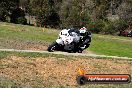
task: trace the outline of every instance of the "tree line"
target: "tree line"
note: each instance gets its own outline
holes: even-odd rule
[[[7,17],[11,18],[10,19],[10,22],[15,23],[28,24],[25,17],[25,14],[29,16],[35,16],[36,18],[36,23],[39,27],[39,25],[46,27],[58,28],[77,27],[85,26],[92,31],[98,33],[111,34],[115,34],[132,26],[132,1],[130,0],[0,0],[0,21],[7,21]]]

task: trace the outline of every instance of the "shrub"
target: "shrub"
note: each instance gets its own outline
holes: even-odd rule
[[[121,31],[125,30],[128,26],[127,22],[121,19],[114,21],[114,26],[116,30]]]
[[[24,17],[18,17],[17,19],[17,23],[20,24],[25,24],[23,25],[27,24],[27,19]]]
[[[98,33],[102,32],[102,29],[104,26],[103,20],[98,20],[97,22],[96,20],[95,28],[94,32]]]
[[[99,20],[96,22],[95,30],[94,31],[98,33],[107,34],[115,34],[117,31],[115,28],[113,24],[115,23],[108,20],[101,20],[103,19]]]
[[[117,32],[113,25],[113,22],[109,21],[105,21],[104,24],[103,30],[105,33],[106,34],[113,34]]]

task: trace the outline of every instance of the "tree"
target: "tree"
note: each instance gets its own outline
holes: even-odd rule
[[[60,21],[58,13],[55,6],[56,6],[55,3],[60,1],[54,0],[31,0],[30,3],[31,8],[32,12],[32,14],[34,14],[37,18],[37,22],[38,26],[47,26],[47,25],[51,27],[54,27],[59,25],[59,21]]]
[[[92,12],[93,2],[89,0],[66,0],[62,2],[61,10],[60,11],[60,15],[62,23],[62,26],[65,27],[69,27],[73,26],[71,27],[77,26],[81,26],[82,23],[85,23],[88,27],[89,22],[90,23],[89,21],[91,21],[90,16]]]
[[[109,4],[110,6],[109,2],[112,0],[93,0],[94,4],[95,4],[93,14],[95,17],[94,16],[95,20],[101,19],[105,19],[105,18],[107,14],[109,9]]]
[[[13,23],[17,23],[26,24],[27,23],[25,18],[25,14],[24,10],[21,9],[21,8],[17,8],[13,10],[10,16],[12,24]]]
[[[127,21],[131,22],[130,19],[131,19],[130,16],[130,11],[131,13],[130,9],[131,9],[130,5],[126,4],[127,5],[124,5],[127,1],[131,1],[129,0],[124,0],[126,1],[120,0],[93,0],[95,4],[93,16],[95,16],[94,19],[95,17],[96,27],[96,31],[99,32],[107,34],[116,34],[121,30],[125,30],[128,24]],[[115,20],[113,20],[113,21],[107,18],[109,17]],[[114,17],[113,16],[113,15],[117,15]],[[122,6],[123,3],[124,6]],[[128,13],[127,11],[129,11],[129,13]],[[114,19],[115,17],[117,18],[115,19]],[[129,16],[127,15],[129,14]],[[118,18],[119,16],[119,20]],[[128,9],[125,9],[126,8]],[[127,18],[124,18],[125,17]],[[125,19],[127,20],[124,20]]]
[[[128,25],[132,26],[132,1],[130,0],[125,0],[125,1],[121,3],[117,10],[117,14],[118,14],[120,19],[125,21]]]
[[[19,5],[19,0],[0,0],[0,20],[2,21],[6,21],[6,17],[9,16],[10,16],[10,15],[14,9],[16,9]]]

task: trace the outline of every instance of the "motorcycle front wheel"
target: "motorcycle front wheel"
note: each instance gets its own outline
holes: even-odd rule
[[[48,47],[47,51],[51,52],[55,52],[53,51],[57,50],[58,43],[55,42],[53,43]]]

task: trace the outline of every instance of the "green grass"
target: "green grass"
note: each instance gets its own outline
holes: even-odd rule
[[[43,58],[48,57],[56,57],[57,59],[61,58],[65,58],[64,57],[68,59],[73,59],[71,58],[75,57],[77,56],[71,56],[73,57],[70,56],[61,55],[57,54],[59,55],[50,53],[49,54],[45,53],[41,53],[29,52],[30,53],[24,52],[26,53],[22,52],[10,52],[4,51],[0,51],[0,59],[6,58],[8,56],[14,56],[25,57],[30,58],[43,57]]]
[[[18,40],[31,41],[37,41],[50,42],[54,41],[58,35],[58,30],[53,29],[51,30],[52,29],[47,29],[45,28],[43,33],[42,28],[30,26],[16,24],[2,23],[0,21],[0,39],[6,39],[4,40],[8,39],[9,41],[9,39],[13,40],[14,39]]]
[[[17,87],[22,88],[22,86],[20,86],[20,84],[12,80],[5,77],[0,77],[0,88],[19,88]]]
[[[0,88],[52,88],[52,82],[50,82],[47,80],[43,80],[42,77],[38,76],[31,77],[33,78],[31,79],[27,78],[27,76],[23,76],[23,80],[22,78],[21,81],[16,81],[3,76],[4,77],[0,76]]]
[[[130,57],[132,57],[132,39],[130,38],[126,38],[117,36],[113,36],[105,35],[94,34],[93,36],[93,40],[89,49],[92,51],[96,52],[98,54],[112,55],[115,56]]]
[[[0,22],[0,48],[12,48],[11,45],[15,44],[14,45],[13,47],[15,47],[17,43],[13,43],[10,45],[7,40],[14,42],[28,42],[26,41],[35,42],[39,42],[51,44],[52,42],[56,40],[57,36],[58,36],[59,30],[51,29],[44,29],[44,33],[42,30],[42,28],[38,27],[29,26],[25,25],[13,24]],[[97,34],[93,34],[92,41],[90,47],[86,50],[89,50],[97,54],[110,55],[114,56],[131,57],[132,59],[132,38],[122,37],[117,36],[103,35]],[[25,48],[21,48],[19,49],[23,49]]]

